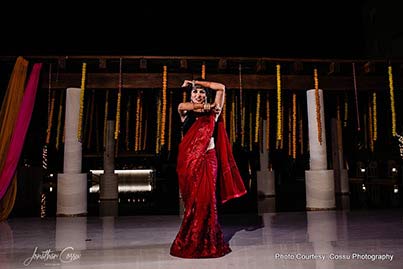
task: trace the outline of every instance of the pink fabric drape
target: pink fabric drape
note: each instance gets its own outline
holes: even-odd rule
[[[4,165],[3,169],[0,176],[0,199],[2,199],[14,174],[21,154],[25,139],[26,134],[31,118],[36,96],[38,84],[40,73],[42,67],[42,63],[36,63],[34,65],[29,78],[22,101],[19,113],[17,118],[16,123],[13,134],[11,138],[9,147],[6,159]]]

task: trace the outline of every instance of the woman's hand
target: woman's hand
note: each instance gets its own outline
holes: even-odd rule
[[[194,86],[194,81],[188,80],[184,80],[184,81],[181,87],[187,87],[191,85],[192,86]]]
[[[214,103],[212,104],[211,105],[211,110],[216,114],[217,114],[221,113],[221,109],[222,110],[220,106],[218,104]]]

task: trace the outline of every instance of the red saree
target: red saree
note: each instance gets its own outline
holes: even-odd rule
[[[177,169],[179,186],[185,208],[184,217],[179,231],[171,247],[170,251],[171,255],[186,258],[212,258],[224,256],[231,251],[228,243],[224,242],[222,230],[218,222],[216,200],[215,196],[217,172],[218,170],[221,187],[220,195],[222,202],[227,201],[232,198],[238,197],[246,193],[246,191],[232,155],[231,148],[222,123],[218,122],[218,134],[217,141],[215,141],[216,149],[206,151],[213,133],[215,124],[215,116],[212,112],[211,114],[199,117],[187,132],[179,146],[177,165]]]

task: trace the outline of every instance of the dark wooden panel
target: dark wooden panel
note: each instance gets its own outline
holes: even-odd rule
[[[162,88],[162,74],[158,73],[123,73],[123,89],[145,89]],[[246,90],[276,90],[276,75],[252,74],[246,74],[242,76],[242,88]],[[86,88],[91,89],[109,89],[118,88],[118,81],[119,75],[116,73],[89,73],[87,76],[87,83]],[[353,90],[353,81],[352,76],[322,76],[319,81],[319,88],[326,90]],[[289,90],[306,90],[314,87],[313,77],[309,75],[282,75],[282,89]],[[383,90],[388,88],[388,83],[384,76],[357,76],[357,86],[358,90]],[[64,89],[70,87],[75,87],[79,88],[81,83],[81,74],[77,73],[59,73],[57,81],[52,81],[52,88]],[[239,76],[235,74],[210,74],[205,78],[208,80],[221,82],[225,84],[228,89],[240,88],[239,81]],[[185,79],[191,79],[194,74],[188,73],[168,73],[168,88],[179,88]],[[42,88],[48,89],[48,76],[44,75],[42,79]]]

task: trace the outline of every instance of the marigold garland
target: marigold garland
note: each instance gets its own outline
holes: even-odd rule
[[[168,132],[168,151],[171,151],[172,137],[172,114],[173,110],[172,106],[173,98],[173,93],[174,92],[170,91],[169,102],[169,112],[168,119],[169,117]]]
[[[281,93],[281,75],[280,64],[277,64],[276,67],[276,71],[277,91],[277,140],[282,140],[282,119],[281,110],[282,106]]]
[[[161,111],[161,107],[162,103],[160,95],[158,95],[157,100],[157,124],[156,141],[156,148],[155,146],[156,153],[157,155],[160,151],[160,140],[161,122],[161,115],[160,117]]]
[[[322,143],[322,135],[321,116],[321,112],[320,97],[318,83],[318,73],[316,68],[314,68],[314,77],[315,95],[316,112],[317,128],[318,139],[320,146]]]
[[[296,112],[297,114],[296,103],[296,96],[295,92],[292,96],[293,105],[292,108],[292,155],[293,159],[296,159],[296,152],[297,148],[296,143],[297,123],[297,117]]]
[[[399,149],[401,158],[403,159],[403,136],[402,136],[398,134],[396,134],[397,139],[398,137]]]
[[[243,102],[243,94],[242,75],[242,64],[239,64],[239,108],[241,115],[241,127],[240,125],[241,131],[241,145],[243,148],[244,144],[244,140],[245,124],[245,110]],[[238,114],[236,110],[236,115]],[[237,110],[237,107],[236,108]]]
[[[127,102],[126,116],[125,125],[125,143],[126,151],[128,151],[130,150],[129,139],[130,119],[131,101],[130,95]]]
[[[265,146],[267,151],[271,150],[270,149],[270,103],[269,94],[267,94],[266,99],[266,144]]]
[[[233,98],[231,100],[231,104],[230,121],[230,139],[231,143],[235,143],[236,137],[236,114],[235,112],[236,100],[234,95]]]
[[[120,109],[121,103],[122,85],[122,58],[120,58],[119,69],[119,77],[118,88],[117,107],[116,115],[115,128],[114,139],[117,140],[120,132],[120,119],[121,107]],[[118,144],[117,142],[116,144]]]
[[[182,100],[183,103],[187,101],[187,94],[186,90],[183,90],[182,97],[183,97]]]
[[[87,65],[84,61],[84,63],[82,63],[82,69],[81,84],[80,99],[79,118],[78,127],[78,131],[77,138],[78,136],[78,141],[82,142],[82,129],[83,115],[84,105],[85,89],[86,73],[86,69]]]
[[[299,104],[298,108],[299,120],[299,137],[300,151],[300,155],[303,155],[304,153],[304,146],[303,126],[303,119],[301,109]]]
[[[369,143],[370,149],[372,153],[374,150],[373,132],[373,114],[372,110],[371,99],[369,99],[368,102],[368,119]]]
[[[388,68],[389,85],[390,91],[390,106],[391,110],[392,128],[392,136],[396,136],[397,132],[396,131],[396,119],[395,108],[394,91],[393,78],[392,67],[393,66],[389,65]]]
[[[58,117],[57,129],[56,140],[56,150],[60,149],[59,148],[60,141],[61,127],[62,116],[63,106],[63,94],[61,91],[60,96],[59,106]]]
[[[234,140],[235,138],[234,143],[239,137],[238,131],[239,129],[239,123],[238,102],[238,97],[234,92],[234,96],[233,94],[235,100],[234,101],[234,115],[235,113],[234,122]]]
[[[288,156],[292,156],[292,107],[288,107]]]
[[[140,91],[140,95],[139,112],[139,131],[138,148],[139,152],[142,148],[142,144],[141,146],[142,141],[143,131],[143,116],[144,112],[143,107],[143,91]]]
[[[282,121],[281,122],[281,130],[282,138],[283,138],[284,128],[284,106],[282,102],[281,109],[281,117]],[[283,149],[284,145],[284,139],[283,139],[279,140],[279,149]]]
[[[202,64],[201,77],[203,79],[205,79],[206,75],[206,67],[205,63]]]
[[[257,95],[256,113],[255,124],[255,135],[254,142],[257,143],[259,142],[259,138],[260,120],[260,101],[261,97],[260,96],[260,92],[258,92]]]
[[[47,133],[46,140],[46,144],[49,144],[50,142],[51,133],[53,118],[54,110],[55,96],[55,92],[53,91],[51,95],[51,99],[50,110],[48,117],[48,127],[46,133]]]
[[[244,130],[245,126],[245,107],[242,108],[241,123],[241,129]],[[244,147],[245,143],[245,135],[244,131],[241,131],[241,146]]]
[[[137,93],[136,98],[136,116],[135,131],[136,129],[135,138],[135,147],[134,149],[136,152],[139,151],[140,145],[139,147],[140,141],[140,119],[141,115],[140,102],[140,95],[141,94]]]
[[[162,113],[161,117],[162,117],[161,128],[161,132],[160,143],[162,147],[165,143],[165,138],[166,120],[167,100],[167,67],[165,64],[163,67],[163,72],[162,99]]]
[[[344,122],[343,126],[346,127],[347,127],[348,115],[348,96],[349,95],[345,94],[344,99]]]
[[[253,129],[252,127],[253,123],[253,119],[252,121],[253,117],[252,112],[251,110],[249,113],[249,150],[252,151],[253,147],[252,149],[253,141]]]
[[[376,141],[377,141],[377,106],[376,93],[374,92],[372,96],[373,114],[373,140]]]
[[[224,126],[226,126],[226,112],[227,114],[226,110],[227,102],[225,102],[225,100],[223,105],[221,114],[223,121]],[[224,94],[226,94],[225,92]]]
[[[114,139],[117,140],[120,132],[120,120],[121,108],[120,110],[121,102],[121,90],[119,90],[117,98],[117,104],[116,119],[115,126]]]

